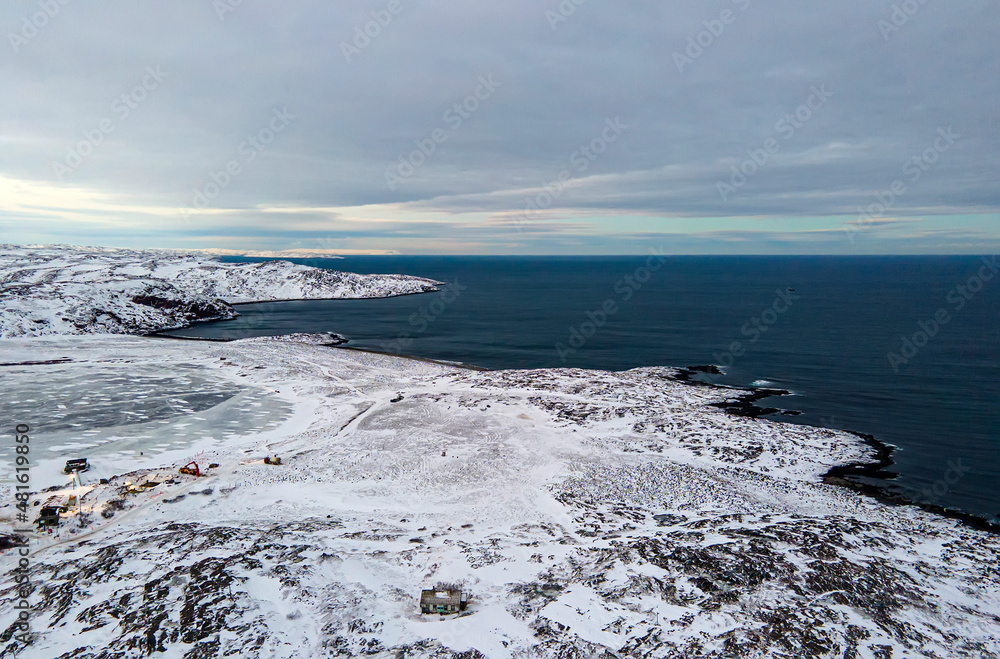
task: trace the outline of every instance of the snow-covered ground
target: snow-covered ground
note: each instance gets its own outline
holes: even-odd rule
[[[996,537],[910,507],[891,507],[820,481],[828,466],[865,458],[870,450],[849,434],[732,416],[711,405],[734,392],[676,382],[670,368],[645,368],[622,373],[570,370],[484,372],[287,340],[250,339],[224,344],[119,336],[82,336],[0,340],[0,364],[6,382],[34,383],[41,397],[74,370],[98,382],[92,408],[48,401],[37,416],[22,402],[10,423],[29,423],[37,443],[50,429],[127,426],[114,409],[136,381],[149,399],[160,381],[173,406],[139,402],[129,410],[197,441],[137,458],[131,444],[114,460],[115,445],[107,443],[77,494],[88,524],[81,531],[73,514],[57,534],[31,537],[31,645],[16,656],[45,658],[202,657],[820,657],[1000,657],[1000,543]],[[471,595],[470,608],[460,616],[420,615],[419,592],[440,582],[461,584]],[[0,588],[0,652],[14,650],[15,583],[5,577]],[[33,463],[32,489],[66,483],[52,460]],[[238,394],[274,412],[265,425],[249,403],[215,414],[213,394],[221,406]],[[12,488],[3,486],[0,532],[9,532],[15,519]],[[176,473],[190,459],[219,465],[200,478]],[[19,558],[16,550],[0,552],[0,570],[11,576]],[[36,494],[37,501],[64,502],[71,489]],[[175,378],[187,377],[198,400],[180,395]],[[284,464],[264,465],[261,458],[276,453]]]
[[[54,246],[22,247],[0,244],[0,338],[31,336],[104,333],[141,334],[186,325],[199,320],[232,318],[237,314],[231,304],[291,299],[374,298],[433,291],[436,281],[400,275],[363,275],[312,268],[281,261],[246,264],[221,263],[206,256],[168,251],[140,251],[124,249]]]

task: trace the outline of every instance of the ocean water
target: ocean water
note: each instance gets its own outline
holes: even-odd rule
[[[886,484],[912,498],[1000,520],[997,473],[1000,466],[1000,277],[993,273],[993,257],[649,257],[353,257],[335,260],[297,259],[303,264],[362,273],[404,273],[449,282],[442,293],[379,300],[286,302],[239,306],[241,318],[177,331],[174,335],[219,338],[328,331],[346,335],[353,346],[494,368],[576,367],[615,370],[651,365],[679,366],[713,364],[725,366],[725,374],[710,379],[724,385],[782,387],[795,395],[766,403],[802,413],[782,420],[869,433],[894,446],[897,477]]]

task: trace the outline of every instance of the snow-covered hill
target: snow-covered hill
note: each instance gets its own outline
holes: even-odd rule
[[[93,466],[82,489],[39,492],[32,500],[59,503],[75,492],[87,521],[81,531],[74,513],[55,535],[32,536],[29,555],[31,647],[16,646],[16,551],[0,552],[0,650],[40,659],[376,657],[436,658],[815,657],[819,658],[1000,657],[1000,539],[909,506],[890,507],[821,481],[829,466],[869,458],[872,450],[851,434],[729,415],[711,404],[739,395],[736,391],[678,383],[674,369],[648,368],[619,373],[573,370],[481,372],[288,340],[251,339],[221,344],[104,335],[0,341],[0,363],[8,363],[5,382],[32,382],[30,395],[8,390],[11,407],[34,415],[32,481],[34,490],[65,482],[46,424],[72,428],[93,417],[89,407],[60,405],[67,397],[94,398],[110,409],[126,400],[131,421],[63,437],[66,451],[90,450]],[[440,582],[459,584],[471,594],[470,608],[460,616],[420,615],[419,592]],[[0,533],[11,530],[13,489],[0,491]],[[200,477],[181,475],[176,469],[192,458],[216,466]],[[170,431],[195,443],[184,450],[164,446]],[[127,451],[103,441],[128,434]],[[282,465],[263,465],[263,456],[281,454]],[[197,397],[179,394],[197,382]]]
[[[231,303],[293,299],[377,298],[436,290],[434,281],[399,275],[363,275],[312,268],[281,261],[247,264],[222,263],[205,256],[172,252],[56,246],[24,247],[1,245],[0,250],[0,338],[62,334],[121,333],[140,334],[185,325],[198,320],[231,318],[236,315]]]

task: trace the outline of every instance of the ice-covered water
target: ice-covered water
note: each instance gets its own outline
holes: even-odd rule
[[[31,429],[32,451],[35,461],[83,456],[93,457],[120,454],[124,456],[150,455],[181,448],[206,439],[223,440],[234,436],[262,432],[275,428],[288,418],[292,406],[263,389],[237,385],[212,375],[205,369],[194,364],[173,366],[116,362],[106,363],[75,363],[10,366],[2,368],[6,425],[27,424]],[[12,456],[13,444],[6,442],[0,446],[0,460]]]
[[[47,433],[77,430],[81,428],[96,429],[139,424],[206,410],[227,400],[238,393],[238,388],[228,384],[211,382],[198,375],[195,368],[182,366],[175,369],[173,373],[159,372],[152,369],[89,365],[61,366],[8,367],[5,378],[13,397],[6,401],[9,412],[15,419],[30,419],[38,430]]]

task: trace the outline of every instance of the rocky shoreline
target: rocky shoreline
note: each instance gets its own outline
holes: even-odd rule
[[[887,470],[895,464],[892,456],[896,448],[881,441],[872,435],[850,430],[844,430],[872,448],[875,453],[871,460],[855,462],[831,467],[822,477],[825,483],[845,488],[873,498],[888,506],[916,506],[927,512],[958,521],[974,529],[1000,535],[1000,525],[982,516],[969,513],[914,499],[892,490],[889,485],[864,482],[856,479],[865,478],[884,480],[894,478],[895,474]],[[762,407],[755,404],[764,399],[791,395],[787,390],[764,388],[745,389],[730,388],[738,394],[732,399],[713,405],[732,414],[752,418],[760,418],[778,414],[788,416],[797,416],[798,412],[772,407]],[[716,386],[696,379],[699,373],[713,374],[717,375],[721,373],[716,366],[700,365],[678,369],[677,380],[696,386]]]
[[[307,267],[284,261],[232,264],[219,262],[203,255],[167,251],[53,246],[23,247],[0,244],[0,288],[5,302],[0,314],[0,338],[57,335],[104,334],[147,334],[186,327],[194,323],[232,319],[238,315],[234,304],[299,299],[348,299],[389,297],[436,291],[439,283],[427,279],[397,275],[362,275]]]

